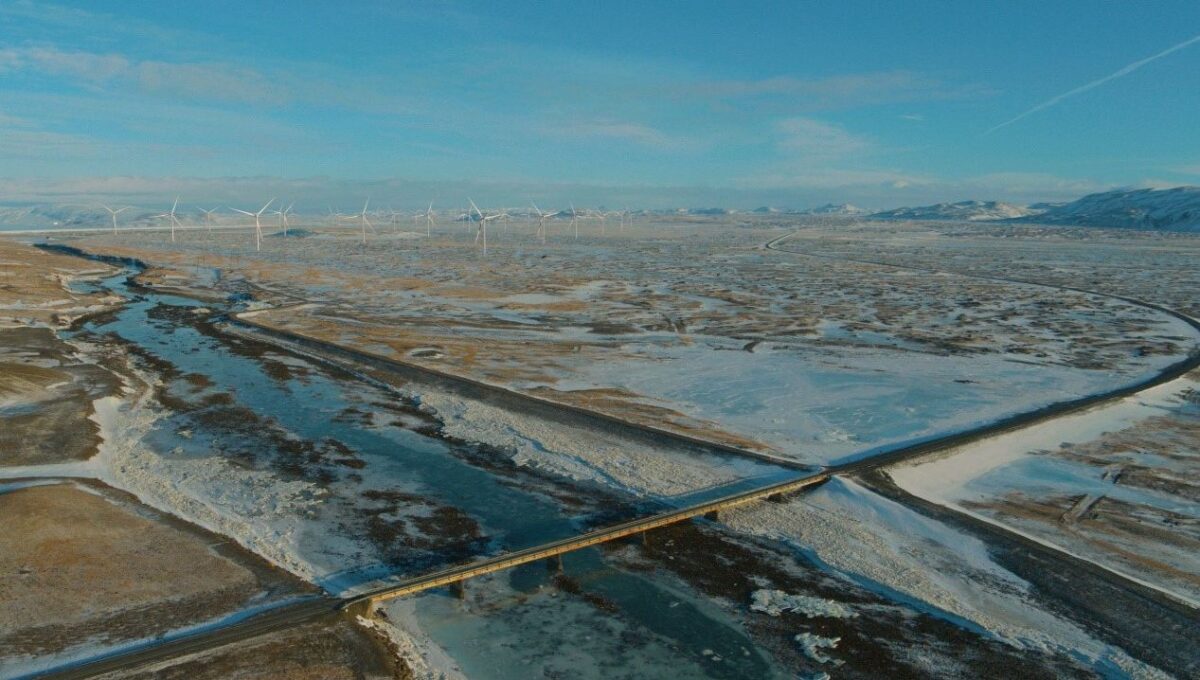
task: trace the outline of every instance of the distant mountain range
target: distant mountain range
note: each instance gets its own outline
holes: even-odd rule
[[[1072,202],[1055,204],[1045,203],[1024,206],[998,202],[965,201],[958,203],[896,209],[872,214],[871,218],[882,219],[976,221],[996,221],[1111,228],[1200,232],[1200,187],[1184,186],[1167,189],[1116,190],[1088,195]]]
[[[871,218],[882,219],[973,221],[993,221],[1026,217],[1040,214],[1045,211],[1031,206],[1026,206],[994,201],[983,201],[972,200],[955,203],[941,203],[928,206],[899,208],[872,214]]]
[[[1073,202],[1051,207],[1035,217],[1027,217],[1020,221],[1052,224],[1132,229],[1200,232],[1200,186],[1184,186],[1167,189],[1118,190],[1088,195]]]
[[[966,201],[896,209],[872,213],[848,204],[829,204],[805,210],[763,207],[748,211],[753,214],[789,214],[858,217],[895,220],[962,221],[1008,222],[1133,229],[1200,232],[1200,187],[1184,186],[1168,189],[1117,190],[1089,195],[1069,203],[1021,205],[994,201]],[[0,207],[0,230],[63,228],[97,228],[111,225],[111,216],[102,206],[95,204],[39,204]],[[169,205],[155,209],[134,207],[124,210],[117,218],[122,228],[165,224],[160,216]],[[634,211],[635,215],[722,215],[743,212],[725,208],[694,208],[688,209]],[[248,218],[223,208],[211,217],[214,224],[245,224]],[[179,206],[178,217],[186,225],[198,225],[204,222],[202,213],[193,207]],[[277,223],[278,217],[269,212],[264,215],[264,226]],[[329,220],[329,216],[320,213],[306,216],[310,219]],[[513,209],[512,214],[523,214],[522,209]],[[450,213],[444,213],[441,219],[450,219]],[[305,219],[302,214],[292,220]]]
[[[868,215],[870,211],[862,209],[850,204],[834,204],[830,203],[819,207],[810,209],[806,211],[800,211],[804,214],[821,215],[854,216]]]
[[[111,216],[102,206],[96,205],[68,204],[37,204],[25,206],[0,206],[0,227],[15,229],[72,228],[93,228],[111,225]],[[140,208],[125,208],[118,216],[119,226],[148,226],[163,222],[157,216],[171,209],[169,204],[165,209],[151,210]],[[177,214],[180,219],[186,221],[192,218],[203,217],[201,213],[189,211],[180,208]]]

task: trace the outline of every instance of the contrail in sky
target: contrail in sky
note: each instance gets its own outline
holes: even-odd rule
[[[1076,88],[1047,100],[1020,114],[987,130],[985,135],[1007,126],[1030,115],[1055,105],[1065,99],[1095,88],[1110,81],[1127,75],[1145,65],[1200,41],[1200,34],[1154,55],[1132,63],[1109,75]]]

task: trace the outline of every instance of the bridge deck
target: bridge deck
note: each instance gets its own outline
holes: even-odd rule
[[[641,519],[633,520],[573,537],[560,540],[468,564],[450,568],[404,581],[358,597],[353,602],[370,601],[374,603],[385,601],[452,584],[457,582],[582,549],[719,511],[725,510],[773,496],[790,493],[821,484],[829,479],[827,474],[819,473],[757,489]]]

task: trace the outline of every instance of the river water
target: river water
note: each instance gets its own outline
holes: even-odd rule
[[[767,652],[757,648],[731,617],[710,600],[675,579],[652,572],[633,572],[615,567],[597,550],[585,550],[565,556],[566,573],[582,590],[573,594],[554,588],[545,565],[531,565],[467,583],[470,595],[465,602],[435,590],[403,604],[409,624],[437,643],[470,677],[642,677],[667,673],[674,677],[762,678],[779,675]],[[128,287],[124,273],[98,285],[131,301],[114,316],[98,319],[82,329],[89,334],[113,334],[182,373],[206,377],[205,394],[229,394],[241,406],[301,440],[318,441],[334,438],[349,447],[367,464],[360,474],[404,480],[404,490],[458,509],[488,530],[488,552],[515,550],[580,532],[571,511],[550,498],[467,462],[446,441],[402,428],[382,428],[335,416],[361,404],[366,385],[295,356],[288,363],[302,369],[303,379],[271,375],[261,359],[232,349],[230,342],[187,323],[188,312],[205,306],[219,313],[222,306]],[[164,420],[145,440],[164,456],[200,457],[230,455],[220,425],[182,415]],[[447,564],[398,564],[367,560],[351,569],[332,570],[321,584],[336,593],[386,575],[411,576]],[[187,417],[188,441],[171,436]],[[313,535],[308,543],[316,553],[326,537]],[[756,475],[784,475],[786,471],[760,467]]]

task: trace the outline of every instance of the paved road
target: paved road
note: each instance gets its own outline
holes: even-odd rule
[[[275,608],[223,626],[121,650],[104,656],[17,678],[55,678],[63,680],[77,680],[115,672],[128,673],[167,660],[214,649],[237,642],[288,629],[326,617],[338,616],[343,601],[333,597],[318,597]]]

